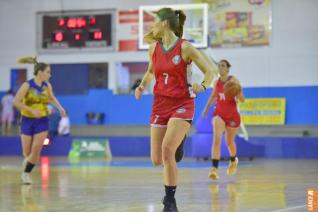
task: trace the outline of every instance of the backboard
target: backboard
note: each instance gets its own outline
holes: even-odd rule
[[[186,19],[183,32],[183,37],[193,44],[196,48],[206,48],[208,45],[208,4],[177,4],[173,5],[163,5],[141,6],[139,8],[139,30],[138,43],[139,49],[148,49],[148,44],[144,42],[143,37],[149,30],[153,23],[155,18],[155,14],[159,9],[167,7],[171,8],[175,10],[183,10],[186,15]]]

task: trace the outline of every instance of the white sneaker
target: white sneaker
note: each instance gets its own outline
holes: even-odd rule
[[[31,181],[30,174],[29,173],[23,172],[21,175],[21,177],[23,184],[27,185],[32,184],[32,179]]]
[[[229,161],[229,165],[227,169],[227,173],[228,175],[232,175],[236,173],[238,164],[239,161],[237,157],[236,156],[235,161],[231,162],[233,161]]]
[[[23,173],[27,164],[27,159],[25,158],[22,163],[22,171]]]

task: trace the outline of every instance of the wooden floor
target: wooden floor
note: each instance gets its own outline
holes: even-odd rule
[[[115,158],[111,161],[93,160],[70,161],[66,158],[42,157],[40,166],[36,167],[32,174],[34,184],[30,186],[21,185],[20,177],[21,169],[21,158],[15,157],[0,157],[0,211],[55,211],[59,212],[70,211],[144,212],[152,212],[161,211],[162,207],[160,200],[163,196],[162,173],[162,168],[153,168],[148,159],[124,158],[119,159]],[[226,176],[226,162],[221,163],[220,172],[221,176],[219,181],[213,182],[207,178],[210,162],[199,162],[188,159],[179,164],[179,183],[176,195],[179,212],[240,211],[306,211],[306,193],[308,187],[318,188],[318,161],[310,160],[259,160],[240,162],[240,166],[236,176]]]

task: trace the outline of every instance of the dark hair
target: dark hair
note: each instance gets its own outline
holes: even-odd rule
[[[174,32],[177,37],[182,38],[183,32],[183,28],[186,18],[186,16],[182,10],[175,10],[175,11],[170,8],[162,8],[157,12],[157,16],[159,17],[161,21],[163,21],[167,20],[168,23],[171,30]]]
[[[34,64],[34,73],[35,77],[37,75],[39,71],[43,71],[42,72],[50,65],[45,63],[39,62],[38,62],[36,57],[22,57],[17,60],[18,63],[23,64]]]
[[[13,94],[13,93],[12,89],[10,89],[5,93],[8,94]]]
[[[226,59],[222,59],[221,61],[220,59],[220,62],[224,62],[227,66],[228,69],[229,67],[230,69],[231,65]]]

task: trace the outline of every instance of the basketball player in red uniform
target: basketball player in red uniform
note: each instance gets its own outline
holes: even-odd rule
[[[194,113],[194,98],[196,94],[205,90],[211,84],[212,78],[216,75],[217,70],[210,66],[206,60],[197,49],[196,49],[187,41],[182,38],[184,21],[186,17],[182,10],[175,11],[170,8],[163,8],[158,11],[154,24],[150,33],[149,33],[155,42],[149,46],[149,65],[141,83],[135,90],[136,99],[140,98],[144,89],[150,82],[153,74],[156,82],[154,88],[154,99],[151,118],[151,159],[154,165],[158,166],[163,164],[164,169],[165,196],[163,199],[164,206],[163,211],[178,211],[176,204],[175,195],[177,184],[177,169],[175,155],[177,149],[186,133],[190,128]],[[204,74],[204,81],[200,84],[189,84],[189,72],[186,67],[193,61],[197,65]]]
[[[238,163],[238,159],[236,155],[236,149],[235,138],[237,130],[240,125],[240,115],[237,109],[237,100],[244,103],[244,96],[242,91],[235,97],[227,99],[224,94],[223,87],[226,82],[230,80],[234,80],[238,83],[240,82],[233,76],[229,76],[229,68],[231,67],[230,63],[226,60],[221,60],[218,65],[220,78],[215,82],[213,91],[203,111],[203,115],[206,116],[209,108],[216,99],[216,107],[214,112],[212,121],[213,127],[213,134],[212,157],[212,167],[209,173],[209,178],[215,180],[219,179],[218,170],[218,166],[220,158],[220,153],[222,136],[224,131],[226,136],[226,141],[230,155],[230,160],[229,165],[227,169],[227,174],[232,175],[236,173]]]
[[[240,115],[237,109],[237,100],[244,103],[244,96],[242,90],[237,96],[227,99],[226,99],[224,94],[223,87],[227,81],[232,80],[239,84],[238,78],[237,80],[234,76],[229,75],[229,71],[231,64],[226,60],[221,60],[218,65],[220,78],[215,82],[213,91],[203,111],[203,116],[207,115],[209,109],[214,101],[216,100],[216,105],[212,120],[213,128],[213,134],[212,157],[212,167],[209,174],[209,178],[215,180],[219,179],[218,170],[219,161],[221,156],[221,144],[223,132],[225,131],[226,139],[226,143],[228,147],[230,154],[230,160],[229,165],[227,169],[227,174],[230,175],[235,174],[237,169],[238,159],[236,156],[236,150],[235,137],[237,130],[240,125],[241,121]]]

